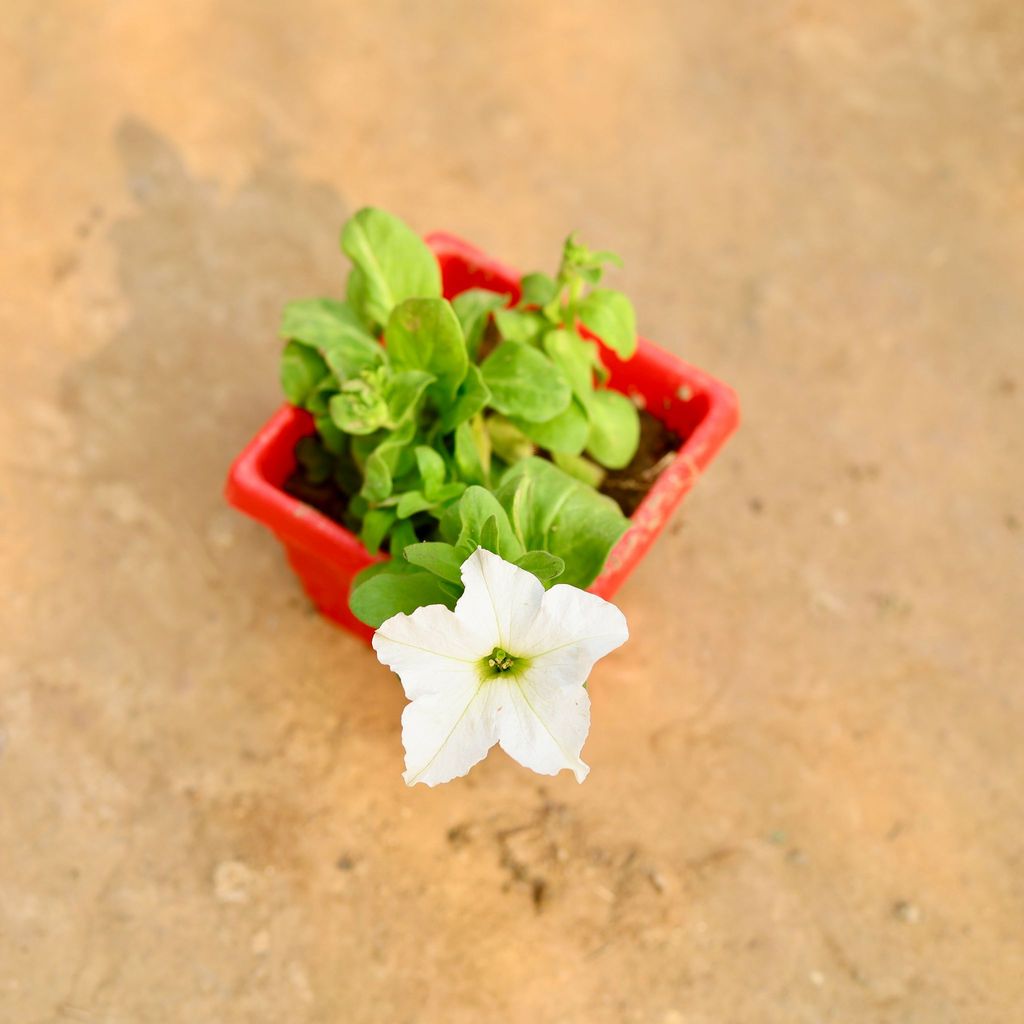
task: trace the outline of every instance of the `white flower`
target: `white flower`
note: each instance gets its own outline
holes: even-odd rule
[[[402,716],[407,785],[423,782],[432,786],[465,774],[497,743],[521,764],[544,775],[570,768],[581,783],[589,770],[579,756],[590,725],[590,700],[584,684],[596,661],[626,641],[629,635],[624,615],[612,603],[572,586],[559,584],[546,591],[534,575],[479,547],[461,566],[464,593],[452,611],[442,605],[423,606],[410,615],[398,614],[381,624],[372,642],[380,661],[398,674],[409,701]]]

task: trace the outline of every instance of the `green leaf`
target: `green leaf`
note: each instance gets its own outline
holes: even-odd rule
[[[640,429],[639,417],[636,407],[626,396],[611,390],[595,391],[588,405],[588,413],[590,421],[590,433],[586,451],[597,461],[610,469],[619,469],[628,465],[635,454],[638,446]]]
[[[353,262],[355,282],[350,276],[349,298],[360,315],[377,326],[386,324],[393,308],[407,299],[441,297],[441,277],[437,260],[422,239],[398,218],[380,209],[368,207],[357,212],[343,227],[340,246]]]
[[[358,377],[341,383],[340,391],[331,398],[329,404],[330,418],[343,433],[356,435],[367,435],[392,425],[391,415],[388,402],[384,392],[389,383],[380,371],[365,371]]]
[[[437,491],[445,481],[446,471],[444,460],[440,454],[428,446],[420,445],[415,448],[415,456],[424,492],[429,495]]]
[[[396,505],[398,519],[407,519],[421,512],[429,512],[439,519],[444,509],[443,508],[460,497],[467,485],[461,481],[455,481],[438,487],[431,493],[425,493],[420,490],[407,491],[397,498]]]
[[[353,582],[353,588],[379,575],[386,574],[410,574],[418,570],[403,561],[387,560],[378,560],[356,573]]]
[[[491,515],[486,519],[481,528],[478,542],[479,546],[495,553],[499,553],[499,533],[498,520],[496,515]]]
[[[631,302],[622,292],[606,289],[598,289],[589,293],[578,306],[577,312],[582,323],[623,359],[630,359],[635,352],[637,340],[635,311]]]
[[[526,552],[523,556],[516,560],[515,564],[536,576],[545,587],[564,573],[565,564],[562,559],[547,552],[534,550]]]
[[[491,405],[501,413],[534,422],[543,422],[556,416],[568,406],[571,399],[571,389],[563,374],[543,353],[532,347],[518,342],[502,342],[480,367],[484,380],[491,393]]]
[[[584,341],[575,331],[556,329],[548,332],[543,338],[543,347],[551,359],[566,377],[575,395],[586,405],[593,391],[593,345]]]
[[[439,433],[444,434],[449,433],[465,421],[470,419],[487,405],[491,398],[491,393],[485,382],[478,366],[470,362],[465,377],[460,385],[454,401],[445,409],[440,422]]]
[[[482,545],[481,536],[488,519],[494,518],[496,523],[496,543],[494,548],[489,548],[507,560],[513,561],[523,555],[523,547],[513,530],[506,511],[492,493],[479,486],[471,486],[466,490],[457,506],[460,528],[456,545],[467,558],[477,546]]]
[[[494,321],[503,340],[512,341],[528,344],[534,341],[548,324],[545,318],[538,313],[531,311],[499,309],[493,313]]]
[[[435,505],[444,505],[460,497],[468,485],[463,481],[452,481],[441,486],[431,495]]]
[[[405,547],[404,556],[407,561],[432,573],[450,582],[461,585],[461,565],[465,558],[453,545],[441,542],[422,542]]]
[[[355,313],[360,322],[367,331],[378,332],[382,325],[374,320],[368,311],[369,300],[367,280],[366,276],[358,266],[351,266],[346,287],[346,302]]]
[[[517,425],[500,415],[493,415],[485,421],[491,447],[494,453],[509,465],[536,454],[535,445]]]
[[[558,293],[558,285],[554,279],[544,273],[532,273],[523,276],[520,283],[521,289],[521,301],[522,305],[544,306],[553,300]]]
[[[590,460],[579,455],[555,452],[551,455],[555,465],[574,478],[595,489],[599,489],[606,476],[606,471]]]
[[[314,421],[316,430],[327,450],[336,456],[342,455],[348,448],[348,438],[334,423],[327,413],[314,415]]]
[[[611,263],[621,268],[624,264],[621,256],[613,251],[607,250],[592,252],[591,257],[592,261],[602,265],[606,263]]]
[[[283,392],[290,403],[296,406],[303,406],[315,389],[330,372],[324,361],[316,351],[299,343],[292,341],[287,344],[283,351],[280,364],[280,380]]]
[[[491,450],[490,436],[481,418],[459,424],[455,432],[454,439],[454,459],[459,474],[467,483],[485,485],[489,482]]]
[[[454,503],[444,510],[439,522],[438,527],[441,538],[446,542],[456,546],[462,530],[460,503]],[[460,552],[464,557],[468,556],[468,552]]]
[[[380,572],[361,582],[357,582],[350,596],[350,607],[354,615],[366,624],[378,629],[388,618],[400,613],[410,614],[420,607],[435,604],[441,604],[454,609],[455,599],[439,578],[429,572],[396,572],[392,570]]]
[[[347,511],[360,520],[367,515],[370,510],[369,503],[359,495],[355,495],[350,500]]]
[[[348,304],[328,299],[309,299],[289,303],[283,311],[280,332],[283,337],[315,348],[341,381],[357,376],[363,371],[380,366],[385,360],[384,351],[376,339],[366,332],[354,310]]]
[[[540,447],[549,451],[577,455],[582,452],[587,443],[590,427],[586,412],[578,399],[574,398],[568,407],[556,417],[541,423],[533,423],[517,419],[511,421],[523,434]]]
[[[341,435],[349,445],[353,460],[361,473],[365,472],[365,464],[374,450],[386,436],[385,431],[374,435],[356,435],[349,437],[345,435]]]
[[[402,494],[396,506],[397,515],[398,519],[407,519],[420,512],[430,509],[435,504],[420,491],[409,491]]]
[[[467,371],[468,358],[460,324],[450,304],[442,298],[413,298],[403,302],[392,311],[385,332],[387,350],[393,365],[398,369],[421,370],[432,373],[437,383],[431,388],[443,408],[451,402]]]
[[[364,479],[360,494],[368,501],[376,503],[383,501],[391,495],[399,458],[402,452],[415,436],[416,422],[410,418],[406,420],[393,432],[380,442],[367,458],[364,467]]]
[[[391,421],[396,427],[406,422],[417,420],[425,392],[435,379],[432,375],[421,370],[404,370],[390,377],[387,391],[388,403]]]
[[[355,378],[361,373],[384,365],[387,360],[386,354],[380,344],[368,335],[361,339],[353,334],[340,339],[337,344],[325,350],[324,357],[328,365],[340,382]]]
[[[366,512],[360,534],[360,539],[369,552],[377,552],[395,521],[396,515],[394,509],[374,509]]]
[[[628,527],[628,521],[614,502],[542,459],[531,458],[515,464],[506,473],[495,495],[511,516],[513,526],[527,549],[545,551],[564,560],[565,570],[559,581],[579,587],[587,587],[598,576],[612,547]]]
[[[622,266],[621,258],[617,254],[607,251],[592,252],[588,247],[577,241],[574,233],[569,235],[564,244],[561,266],[559,272],[559,279],[564,281],[576,278],[592,283],[597,283],[602,276],[604,264],[610,262]]]
[[[310,392],[306,399],[305,408],[314,415],[323,415],[328,413],[330,398],[337,393],[338,382],[333,376],[328,375]]]
[[[462,327],[468,354],[471,360],[475,360],[492,311],[506,306],[509,296],[483,289],[475,288],[461,293],[452,299],[452,305]]]
[[[398,520],[392,530],[389,541],[389,552],[393,561],[397,561],[403,554],[406,548],[419,542],[414,525],[410,519]]]

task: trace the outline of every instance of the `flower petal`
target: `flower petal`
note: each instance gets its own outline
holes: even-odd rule
[[[582,684],[588,677],[596,661],[625,642],[629,635],[625,616],[615,605],[599,597],[569,585],[559,584],[544,594],[541,609],[515,653],[532,659],[532,669],[544,672],[551,685],[567,685]]]
[[[477,663],[494,649],[493,628],[482,635],[474,632],[472,627],[443,605],[427,605],[409,614],[399,613],[386,620],[374,634],[372,643],[380,661],[399,675],[407,697],[413,700],[428,694],[447,691],[454,679],[478,680]]]
[[[494,553],[478,547],[462,565],[462,578],[465,590],[456,605],[454,614],[477,635],[484,635],[489,629],[497,636],[492,646],[499,646],[513,654],[518,654],[521,639],[529,633],[545,595],[542,585],[534,575],[504,560]]]
[[[432,786],[464,774],[486,754],[498,739],[491,702],[492,694],[480,676],[479,660],[492,651],[496,633],[492,621],[482,635],[441,604],[421,607],[410,615],[398,614],[385,621],[374,635],[373,644],[380,661],[399,674],[406,695],[411,701],[402,714],[402,736],[406,754],[405,780],[410,786],[420,781]]]
[[[475,674],[472,678],[465,675],[450,679],[450,685],[443,691],[420,697],[406,706],[402,716],[402,736],[406,754],[404,780],[410,786],[418,782],[433,786],[465,774],[484,757],[497,740],[497,727],[494,711],[495,687]]]
[[[491,683],[495,690],[501,689],[505,692],[495,704],[500,746],[516,761],[538,773],[554,775],[564,768],[572,769],[579,783],[586,778],[590,768],[579,757],[590,726],[590,699],[582,685],[572,688],[552,686],[546,672],[532,666],[509,681],[496,680]]]

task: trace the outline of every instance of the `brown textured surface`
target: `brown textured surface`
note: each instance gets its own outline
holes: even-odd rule
[[[0,204],[0,472],[0,1019],[13,1024],[531,1022],[1001,1024],[1018,1018],[1024,997],[1023,688],[1024,15],[1012,0],[592,3],[63,2],[6,2],[0,32]],[[219,493],[227,462],[276,404],[274,316],[285,298],[329,291],[342,279],[334,235],[346,212],[367,201],[391,207],[421,229],[446,227],[523,267],[552,263],[565,230],[622,252],[644,332],[737,386],[746,423],[621,597],[634,638],[595,672],[589,781],[535,779],[496,753],[467,780],[433,792],[400,783],[399,689],[366,649],[311,614],[268,534],[224,507]]]

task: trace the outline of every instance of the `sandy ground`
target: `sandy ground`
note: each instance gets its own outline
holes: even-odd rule
[[[1024,473],[1024,8],[1015,0],[528,2],[4,2],[0,30],[0,342],[0,1020],[14,1024],[471,1024],[847,1024],[1006,1024],[1024,1013]],[[277,403],[275,317],[286,298],[337,291],[344,271],[335,232],[349,211],[370,202],[390,207],[421,229],[452,229],[521,267],[551,266],[568,228],[627,259],[616,281],[635,296],[643,332],[738,388],[746,422],[620,597],[634,638],[595,672],[589,781],[536,778],[496,752],[467,779],[434,791],[401,784],[400,689],[367,649],[311,613],[269,533],[223,506],[221,484],[231,458]]]

